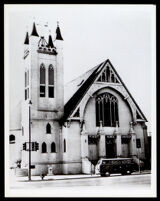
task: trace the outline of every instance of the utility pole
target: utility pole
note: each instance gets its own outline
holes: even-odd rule
[[[30,99],[29,104],[29,165],[28,178],[30,182],[31,180],[31,105],[32,103]]]
[[[140,161],[140,152],[139,154],[141,146],[141,142],[140,139],[136,139],[136,146],[138,154],[139,166],[138,164],[139,168],[139,173],[141,173],[140,164],[141,166]]]
[[[140,159],[139,152],[139,148],[137,148],[138,152],[138,156],[139,164],[139,175],[141,173],[140,164]]]

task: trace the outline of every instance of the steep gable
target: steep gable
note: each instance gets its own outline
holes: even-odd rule
[[[68,95],[65,100],[66,103],[64,107],[64,114],[63,121],[64,121],[76,110],[78,105],[81,101],[91,86],[94,82],[101,83],[99,82],[109,83],[113,84],[113,83],[122,85],[132,100],[136,107],[136,109],[138,116],[139,119],[144,119],[144,121],[147,121],[146,117],[144,115],[140,109],[138,105],[132,96],[120,77],[110,61],[107,58],[107,60],[97,66],[93,68],[89,71],[85,73],[81,76],[67,84],[66,88],[64,88],[68,90],[64,93],[67,94],[69,94]]]
[[[116,74],[111,67],[107,66],[105,66],[101,73],[99,75],[96,81],[99,82],[104,82],[115,83],[119,83],[119,81]]]

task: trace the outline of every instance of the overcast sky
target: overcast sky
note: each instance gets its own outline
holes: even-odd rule
[[[7,75],[10,81],[9,86],[10,104],[10,109],[12,109],[22,97],[23,91],[23,45],[26,31],[31,32],[33,21],[37,24],[42,24],[37,26],[37,31],[42,34],[42,28],[47,21],[53,37],[55,37],[55,32],[58,20],[61,30],[62,36],[64,39],[64,81],[65,83],[73,79],[82,74],[86,71],[107,59],[111,59],[110,60],[136,101],[145,115],[149,122],[148,127],[149,127],[148,131],[151,131],[150,123],[151,121],[151,105],[153,105],[153,92],[152,87],[155,76],[154,72],[155,70],[155,19],[155,6],[144,6],[96,5],[33,5],[29,6],[23,5],[9,5],[5,13],[5,22],[6,30],[5,34],[6,50],[6,54],[9,58],[6,63],[8,64],[9,72]],[[47,34],[50,32],[46,29],[43,33]]]

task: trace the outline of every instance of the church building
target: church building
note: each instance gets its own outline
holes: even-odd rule
[[[24,44],[24,86],[24,98],[16,111],[18,114],[17,121],[19,122],[18,127],[10,128],[9,141],[9,153],[10,167],[14,167],[17,163],[21,172],[28,174],[29,160],[29,146],[31,149],[31,175],[50,174],[90,174],[91,170],[91,164],[96,165],[99,159],[104,158],[127,158],[132,157],[138,164],[138,157],[145,165],[148,155],[147,127],[144,123],[148,121],[127,88],[109,59],[99,64],[64,86],[63,73],[65,66],[63,66],[63,38],[58,24],[57,26],[55,39],[50,33],[48,38],[39,34],[35,23],[33,23],[32,34],[26,33]]]

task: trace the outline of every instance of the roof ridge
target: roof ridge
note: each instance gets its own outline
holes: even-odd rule
[[[72,80],[66,83],[65,85],[67,85],[71,83],[84,75],[90,71],[91,71],[95,68],[99,66],[97,65],[95,66],[89,70],[82,74],[78,76]]]

